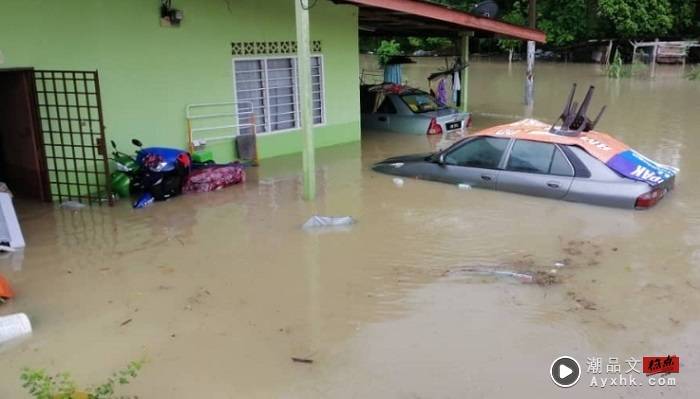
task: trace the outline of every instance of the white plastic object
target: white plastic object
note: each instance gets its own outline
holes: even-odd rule
[[[0,241],[6,241],[12,249],[20,249],[25,247],[25,243],[14,208],[11,195],[4,192],[0,192]]]
[[[469,184],[461,183],[457,185],[458,189],[463,190],[470,190],[472,188]]]
[[[393,182],[395,186],[400,187],[402,187],[404,184],[404,179],[400,178],[393,178]]]
[[[60,207],[66,209],[75,211],[80,210],[86,207],[86,205],[77,201],[69,200],[60,204]]]
[[[32,333],[32,329],[30,321],[26,314],[22,313],[19,313],[6,316],[0,316],[0,344],[22,336],[28,335]]]
[[[355,220],[351,216],[333,217],[315,215],[308,219],[306,223],[302,226],[304,229],[321,227],[340,226],[345,226],[350,225],[355,223]]]

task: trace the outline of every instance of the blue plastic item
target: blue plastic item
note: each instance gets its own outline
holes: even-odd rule
[[[138,209],[147,207],[154,203],[155,199],[150,193],[143,193],[133,204],[133,208]]]
[[[139,165],[144,166],[144,158],[151,154],[162,158],[163,165],[158,169],[153,171],[164,172],[171,171],[175,169],[177,162],[177,157],[182,154],[187,152],[180,149],[160,147],[147,147],[149,148],[144,148],[138,151],[136,159]]]

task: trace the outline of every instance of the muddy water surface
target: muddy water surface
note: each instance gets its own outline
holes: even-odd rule
[[[402,187],[368,169],[371,163],[391,155],[428,150],[439,144],[421,137],[365,132],[361,144],[324,149],[318,153],[319,198],[314,204],[300,201],[299,158],[288,157],[265,161],[245,185],[214,193],[188,196],[133,212],[125,202],[112,209],[95,208],[74,212],[21,203],[17,205],[28,246],[22,258],[0,260],[0,271],[13,282],[19,297],[0,307],[0,315],[22,311],[30,315],[36,332],[30,338],[0,348],[0,398],[24,398],[17,375],[24,366],[71,372],[81,383],[97,383],[119,366],[145,355],[150,360],[139,379],[124,392],[148,398],[372,398],[557,397],[697,397],[700,393],[700,272],[700,159],[694,152],[700,145],[700,84],[683,80],[677,68],[660,68],[655,79],[640,78],[608,81],[594,65],[538,64],[535,117],[549,121],[557,115],[571,82],[599,87],[592,109],[608,103],[610,109],[599,126],[652,158],[681,168],[676,191],[650,212],[631,212],[479,190],[464,190],[437,183],[407,180]],[[566,354],[577,357],[585,370],[586,357],[618,357],[626,370],[626,358],[671,353],[681,356],[681,368],[676,387],[590,388],[590,373],[565,393],[551,382],[548,370],[554,358]],[[528,112],[521,107],[522,66],[481,62],[472,64],[469,95],[476,129],[517,119]],[[359,222],[346,230],[314,233],[301,231],[300,225],[312,214],[353,215]],[[417,85],[443,61],[410,66],[405,74]],[[531,285],[516,277],[484,273],[491,270],[550,275],[554,278]],[[313,363],[293,363],[292,357],[311,359]]]

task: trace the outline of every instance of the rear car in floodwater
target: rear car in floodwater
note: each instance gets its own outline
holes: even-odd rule
[[[565,145],[504,137],[476,136],[463,139],[442,152],[392,157],[372,166],[375,171],[392,175],[422,179],[454,184],[467,184],[474,187],[613,207],[645,209],[654,205],[663,198],[666,193],[674,187],[675,175],[655,186],[624,177],[612,170],[607,165],[576,145]]]
[[[387,131],[410,134],[439,134],[466,130],[471,123],[471,117],[469,113],[463,112],[453,107],[439,105],[431,95],[421,90],[397,85],[374,86],[362,85],[361,90],[361,121],[363,129]]]

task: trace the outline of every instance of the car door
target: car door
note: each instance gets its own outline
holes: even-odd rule
[[[495,189],[503,158],[510,139],[505,138],[485,137],[474,138],[447,150],[442,156],[442,164],[440,174],[436,179],[444,182],[454,184],[467,184],[473,187]]]
[[[370,123],[368,124],[371,128],[383,130],[391,130],[392,117],[396,115],[397,111],[389,95],[382,95],[379,99],[381,102],[375,112],[371,113],[368,117]],[[379,92],[376,96],[380,96]]]
[[[566,195],[573,180],[574,172],[573,167],[561,149],[555,144],[524,140],[515,140],[510,150],[504,170],[498,175],[497,190],[551,198],[562,198]]]

